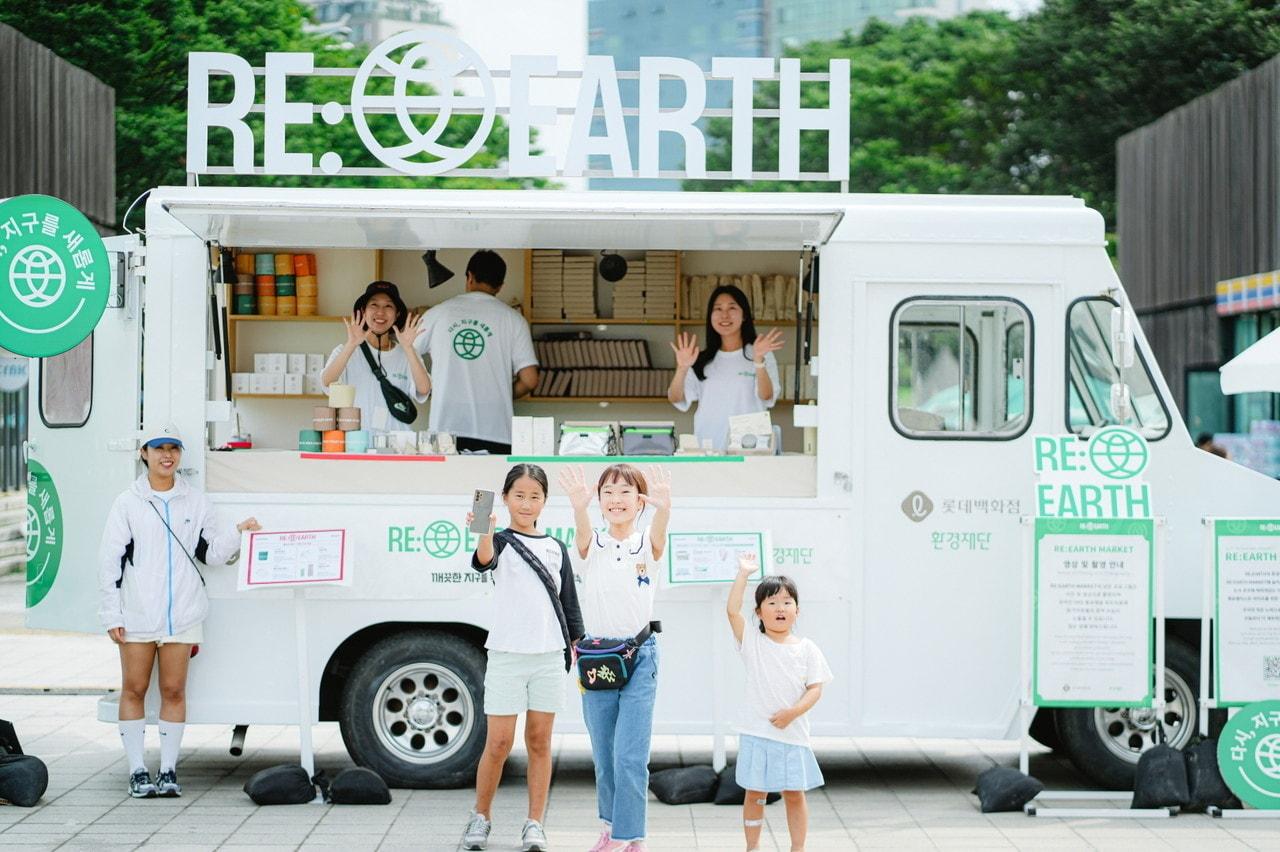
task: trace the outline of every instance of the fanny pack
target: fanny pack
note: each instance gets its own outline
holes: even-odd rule
[[[391,416],[402,423],[413,423],[418,414],[416,406],[410,396],[390,382],[386,375],[385,370],[374,359],[370,348],[367,342],[363,342],[360,347],[371,370],[379,382],[381,390]]]
[[[585,690],[597,691],[622,689],[627,685],[635,668],[639,649],[653,634],[662,632],[661,621],[652,621],[635,636],[628,638],[584,637],[574,645],[577,656],[576,666],[580,685]]]

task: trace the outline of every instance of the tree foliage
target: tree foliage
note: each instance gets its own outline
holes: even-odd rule
[[[135,197],[153,186],[185,184],[187,53],[212,50],[237,54],[254,66],[262,66],[267,52],[287,51],[314,52],[319,66],[358,67],[368,49],[340,50],[333,41],[302,32],[308,11],[296,0],[65,0],[55,3],[0,0],[0,20],[111,86],[116,96],[117,216],[121,216]],[[201,178],[207,184],[327,185],[472,187],[521,186],[529,182],[455,178],[337,178],[213,176]],[[312,126],[289,127],[288,150],[315,154],[336,151],[347,166],[379,166],[360,141],[348,119],[335,128],[317,118]],[[290,100],[349,102],[351,78],[311,78],[289,82]],[[472,167],[495,167],[506,150],[507,127],[497,120],[484,148],[467,164]],[[477,118],[455,117],[441,136],[441,144],[460,148],[470,137]],[[229,131],[214,129],[209,138],[209,163],[221,165],[231,164],[231,139]],[[211,101],[229,100],[229,81],[214,76],[210,86]],[[249,117],[261,153],[261,114]],[[384,127],[391,116],[374,116],[370,125]],[[259,76],[257,102],[262,101],[262,82]]]

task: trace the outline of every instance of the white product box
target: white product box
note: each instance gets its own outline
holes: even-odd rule
[[[327,358],[322,354],[313,354],[305,354],[305,372],[309,374],[313,373],[318,374],[322,372]]]
[[[534,451],[534,428],[533,424],[534,418],[526,416],[513,416],[512,421],[512,455],[532,455]]]
[[[306,359],[306,354],[296,353],[288,353],[286,357],[286,372],[291,373],[304,374],[307,372]]]
[[[538,456],[554,456],[556,452],[556,446],[555,417],[534,417],[533,422],[533,443],[532,454]]]
[[[244,394],[251,393],[251,380],[254,374],[252,373],[232,373],[232,389],[234,394]]]
[[[287,370],[287,358],[285,353],[256,353],[254,357],[255,372],[266,374],[284,374]]]
[[[323,395],[325,390],[321,382],[320,374],[316,374],[308,373],[304,378],[304,393],[311,395]]]
[[[254,373],[251,378],[251,393],[258,394],[284,394],[284,373]]]
[[[301,372],[291,372],[284,374],[283,385],[283,393],[291,395],[300,395],[304,392],[305,382],[305,375]]]

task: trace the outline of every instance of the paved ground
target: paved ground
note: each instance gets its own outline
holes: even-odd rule
[[[51,779],[44,801],[33,810],[0,805],[0,852],[12,849],[114,849],[118,848],[209,849],[225,846],[272,849],[305,848],[455,850],[471,801],[471,791],[396,791],[388,807],[307,806],[258,808],[241,792],[243,781],[260,768],[297,759],[296,730],[280,727],[251,727],[244,758],[228,756],[229,727],[196,727],[188,732],[179,772],[187,794],[179,800],[133,801],[125,795],[126,779],[115,727],[97,722],[93,688],[115,682],[115,654],[102,638],[23,631],[13,616],[20,584],[0,577],[0,718],[14,720],[26,750],[49,763]],[[1032,819],[1019,814],[982,815],[969,791],[977,773],[993,765],[1015,765],[1016,745],[1006,742],[828,738],[816,744],[829,785],[811,795],[810,850],[906,848],[1197,850],[1280,848],[1280,822],[1226,821],[1191,814],[1165,820],[1079,819]],[[546,822],[554,850],[587,850],[597,834],[589,748],[583,736],[566,735],[555,738],[556,769]],[[653,850],[742,850],[739,808],[708,805],[669,807],[650,800],[650,845]],[[496,827],[489,849],[515,850],[524,812],[523,759],[514,754],[495,806]],[[710,740],[697,737],[657,737],[654,750],[654,768],[710,762]],[[1046,752],[1033,757],[1032,772],[1052,789],[1080,788],[1083,782],[1070,766]],[[350,764],[334,724],[316,728],[318,765],[331,773]],[[788,850],[783,805],[769,806],[762,850]],[[149,764],[159,759],[154,728],[149,731]]]

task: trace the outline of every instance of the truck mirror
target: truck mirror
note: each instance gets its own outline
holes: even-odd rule
[[[1110,390],[1110,406],[1117,423],[1122,424],[1128,423],[1132,417],[1130,388],[1125,382],[1112,383]]]
[[[1126,369],[1133,366],[1134,357],[1133,315],[1123,307],[1117,306],[1111,311],[1111,348],[1113,364],[1120,369]]]

